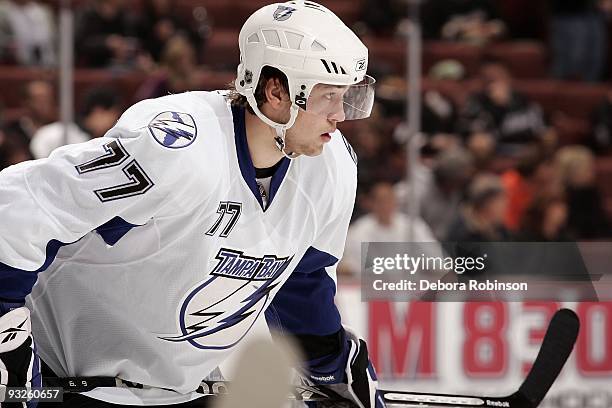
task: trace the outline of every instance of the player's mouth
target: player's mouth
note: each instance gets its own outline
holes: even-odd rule
[[[325,144],[330,141],[331,141],[331,137],[330,133],[323,133],[325,134],[321,134],[321,138]]]

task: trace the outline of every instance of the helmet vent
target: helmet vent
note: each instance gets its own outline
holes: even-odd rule
[[[299,50],[300,48],[301,43],[304,37],[305,36],[296,33],[290,32],[285,32],[286,39],[288,44],[291,49]]]
[[[336,66],[335,62],[331,61],[331,64],[335,72],[335,73],[339,73],[337,65]]]
[[[302,4],[306,7],[308,7],[322,11],[323,11],[321,5],[318,4],[310,1],[306,1]],[[302,2],[294,1],[288,1],[287,4],[297,5],[301,3]]]
[[[266,42],[268,45],[272,45],[277,47],[281,47],[281,43],[279,33],[275,30],[262,30]]]
[[[316,51],[324,51],[327,49],[322,44],[317,41],[314,41],[311,46],[311,50]]]
[[[247,43],[256,43],[260,42],[259,38],[257,34],[258,33],[255,33],[248,37]]]
[[[324,12],[324,11],[319,4],[307,1],[304,2],[305,7],[307,7],[318,10],[322,12]]]
[[[329,62],[323,59],[321,59],[322,62],[327,72],[330,73],[342,74],[346,75],[347,74],[344,68],[338,65],[333,61],[329,61]]]
[[[331,73],[332,72],[328,64],[325,60],[321,59],[322,62],[324,66],[328,73]]]

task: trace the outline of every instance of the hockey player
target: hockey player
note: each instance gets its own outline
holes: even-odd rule
[[[44,366],[58,376],[113,376],[153,388],[100,388],[68,400],[65,406],[155,405],[188,404],[199,397],[193,391],[246,339],[267,324],[296,337],[307,355],[309,381],[330,386],[360,407],[375,407],[376,379],[363,341],[342,326],[334,301],[336,264],[342,253],[356,190],[356,157],[336,125],[341,121],[368,117],[373,103],[373,79],[366,74],[368,56],[366,47],[331,11],[313,2],[294,1],[262,7],[247,20],[239,35],[240,58],[234,92],[190,92],[143,101],[129,108],[105,137],[55,150],[48,159],[20,163],[0,172],[0,300],[0,385],[40,385],[38,351]]]

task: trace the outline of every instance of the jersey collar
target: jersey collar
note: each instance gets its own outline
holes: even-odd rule
[[[270,207],[277,192],[288,170],[290,164],[290,160],[284,156],[279,167],[272,177],[270,184],[270,188],[267,207],[265,209],[256,181],[256,177],[255,168],[251,159],[248,147],[248,142],[246,137],[245,116],[245,110],[243,107],[231,106],[233,118],[235,141],[237,157],[242,177],[264,211]]]

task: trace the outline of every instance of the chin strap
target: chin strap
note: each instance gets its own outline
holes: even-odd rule
[[[274,139],[276,147],[286,158],[293,159],[300,155],[293,152],[285,152],[285,137],[286,129],[292,127],[297,117],[299,108],[296,104],[292,104],[290,111],[290,117],[288,122],[284,124],[275,122],[273,121],[263,114],[257,105],[256,101],[251,89],[243,94],[256,115],[258,117],[267,125],[274,128],[276,132],[276,135]]]
[[[275,139],[274,137],[276,147],[279,149],[279,150],[285,157],[289,159],[293,159],[299,156],[300,155],[293,152],[286,152],[285,149],[286,148],[285,143],[285,137],[286,129],[282,128],[275,127],[276,135]]]

